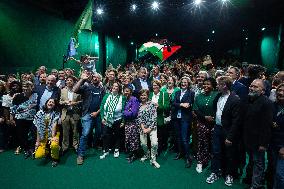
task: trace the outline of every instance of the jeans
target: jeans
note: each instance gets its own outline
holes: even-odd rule
[[[283,189],[284,187],[284,159],[279,157],[277,163],[275,177],[274,185],[274,189]]]
[[[283,146],[271,146],[271,151],[273,162],[273,166],[274,180],[274,184],[273,189],[283,189],[284,187],[284,159],[279,156],[279,149]]]
[[[224,170],[225,175],[229,175],[233,176],[236,170],[235,163],[236,163],[234,158],[236,149],[236,144],[228,145],[230,146],[225,145],[225,142],[226,138],[225,133],[223,127],[219,125],[215,125],[213,133],[212,146],[212,153],[213,157],[211,161],[211,169],[212,173],[221,174],[222,167]]]
[[[252,152],[253,160],[253,169],[252,184],[252,188],[259,188],[263,186],[262,182],[264,178],[265,164],[265,151],[259,151],[258,149],[254,149]]]
[[[179,153],[182,153],[184,151],[185,158],[187,159],[191,159],[190,154],[189,140],[190,134],[190,130],[189,130],[191,125],[191,121],[187,121],[180,119],[178,119],[174,121],[176,133],[176,137],[178,145],[178,149]]]
[[[85,156],[86,151],[87,147],[88,136],[91,131],[93,124],[94,120],[95,119],[91,117],[89,113],[88,113],[81,118],[82,128],[82,133],[80,138],[78,152],[78,156],[82,156],[81,157]]]
[[[99,114],[97,117],[93,119],[93,123],[94,127],[93,130],[93,143],[94,145],[98,145],[98,142],[101,141],[102,137],[102,129],[101,118]]]

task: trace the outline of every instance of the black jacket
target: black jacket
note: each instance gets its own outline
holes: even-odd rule
[[[266,96],[262,95],[262,96],[258,97],[254,100],[249,100],[249,101],[246,107],[244,119],[244,134],[243,132],[245,145],[250,149],[254,149],[259,147],[260,146],[268,147],[270,141],[271,135],[271,130],[273,122],[273,104]]]
[[[222,112],[221,120],[222,126],[225,132],[226,138],[227,139],[232,142],[239,142],[238,139],[238,138],[240,135],[240,122],[241,114],[240,109],[241,105],[240,98],[236,95],[232,93],[231,93],[228,98]],[[217,113],[217,103],[219,99],[221,96],[221,94],[219,94],[215,100],[214,105],[214,107]]]

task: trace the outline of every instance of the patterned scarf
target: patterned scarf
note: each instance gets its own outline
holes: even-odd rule
[[[107,100],[106,99],[106,103],[104,107],[105,111],[104,112],[104,118],[106,122],[106,126],[112,127],[111,126],[114,122],[114,114],[120,98],[121,98],[121,95],[116,95],[110,94]]]

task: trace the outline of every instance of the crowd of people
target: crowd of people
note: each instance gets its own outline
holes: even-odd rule
[[[248,65],[244,66],[234,65],[223,66],[217,69],[213,66],[212,62],[197,63],[187,62],[177,60],[170,63],[155,65],[144,63],[131,64],[115,69],[111,67],[106,70],[105,77],[96,72],[92,64],[91,69],[84,69],[78,78],[74,77],[74,72],[70,69],[58,70],[54,69],[48,74],[46,67],[42,65],[35,74],[29,73],[24,73],[18,78],[12,74],[8,75],[0,81],[0,95],[1,99],[0,120],[0,153],[10,148],[15,148],[15,155],[23,154],[26,159],[30,157],[37,158],[47,157],[51,158],[53,167],[57,166],[61,157],[65,155],[67,151],[73,148],[77,156],[77,164],[82,165],[90,147],[101,149],[102,154],[98,157],[102,160],[113,154],[115,158],[119,158],[121,152],[126,153],[129,164],[138,159],[144,162],[148,160],[153,167],[160,168],[159,155],[169,151],[176,153],[174,160],[184,159],[186,168],[191,168],[195,159],[197,163],[195,168],[197,173],[201,173],[209,164],[211,173],[206,180],[207,184],[212,184],[220,178],[224,178],[225,185],[232,186],[234,181],[244,175],[242,182],[248,184],[251,189],[267,188],[284,189],[284,72],[280,71],[276,75],[268,76],[265,68],[259,65]],[[86,55],[84,61],[89,62]]]

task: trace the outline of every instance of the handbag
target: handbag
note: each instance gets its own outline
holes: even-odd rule
[[[163,111],[164,123],[165,125],[169,124],[171,120],[171,116],[170,115],[167,117],[166,118],[164,113]],[[163,93],[163,107],[164,105],[164,91]]]

